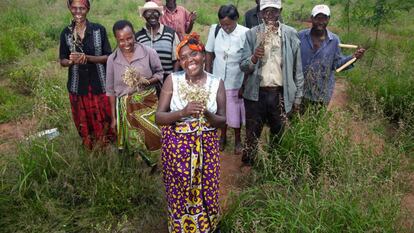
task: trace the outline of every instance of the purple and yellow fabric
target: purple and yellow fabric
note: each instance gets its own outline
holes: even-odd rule
[[[174,125],[162,127],[162,157],[164,181],[166,187],[169,217],[168,222],[169,232],[174,233],[204,233],[213,232],[216,228],[220,219],[219,192],[219,186],[220,166],[218,140],[217,130],[211,127],[204,121],[187,121],[183,122],[178,122]]]

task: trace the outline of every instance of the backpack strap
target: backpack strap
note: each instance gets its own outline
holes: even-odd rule
[[[216,38],[220,29],[221,29],[221,25],[219,24],[218,23],[215,29],[214,36]]]

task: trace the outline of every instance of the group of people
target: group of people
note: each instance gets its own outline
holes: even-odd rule
[[[235,135],[234,154],[242,154],[243,163],[250,166],[255,163],[258,143],[265,123],[269,126],[273,141],[279,137],[290,113],[299,111],[304,102],[308,105],[324,106],[329,103],[335,82],[334,69],[354,58],[361,58],[365,51],[362,47],[350,56],[343,56],[340,49],[338,36],[327,29],[330,17],[330,8],[325,5],[316,5],[311,12],[312,27],[298,33],[295,29],[280,22],[282,4],[280,0],[256,0],[256,6],[245,14],[245,26],[238,24],[239,14],[237,8],[231,4],[221,6],[218,12],[218,23],[211,26],[206,45],[202,43],[197,33],[191,33],[197,14],[177,5],[175,0],[167,0],[164,7],[160,1],[148,1],[137,11],[145,20],[145,26],[137,32],[128,20],[118,20],[112,28],[118,47],[112,51],[104,26],[86,20],[91,5],[89,0],[67,0],[67,5],[73,17],[72,23],[62,31],[60,41],[60,65],[69,68],[67,84],[73,119],[84,146],[89,149],[115,142],[119,150],[131,154],[138,154],[151,166],[156,166],[160,153],[168,207],[168,232],[219,232],[220,208],[218,201],[220,170],[220,153],[226,146],[227,127],[233,128]],[[241,138],[241,126],[246,124],[246,138],[243,146]]]

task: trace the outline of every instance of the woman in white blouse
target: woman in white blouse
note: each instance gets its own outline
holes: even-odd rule
[[[227,127],[234,128],[235,136],[235,143],[234,154],[241,154],[242,149],[240,132],[242,124],[245,124],[245,113],[243,100],[239,92],[239,90],[243,84],[244,74],[239,67],[241,60],[242,49],[245,41],[245,32],[249,29],[237,23],[239,16],[237,9],[234,5],[230,4],[221,6],[218,12],[219,24],[213,24],[210,29],[206,46],[207,55],[206,56],[206,71],[212,73],[224,81],[226,93],[226,126],[221,129],[220,144],[220,150],[223,151],[227,142],[226,135]]]

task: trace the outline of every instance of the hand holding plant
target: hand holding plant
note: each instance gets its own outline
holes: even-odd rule
[[[149,85],[150,83],[148,79],[140,75],[140,74],[136,67],[128,66],[125,70],[125,72],[123,76],[123,80],[125,84],[126,84],[131,88],[135,89],[138,91],[139,91]]]
[[[179,83],[179,95],[180,93],[182,99],[186,100],[188,102],[187,106],[183,109],[183,112],[184,116],[188,116],[192,115],[193,117],[201,119],[204,115],[205,110],[209,95],[209,91],[203,86],[195,84],[189,83],[185,81]]]
[[[264,56],[265,51],[264,46],[265,45],[261,44],[255,49],[255,51],[251,59],[253,60],[251,61],[255,64],[257,63],[259,59],[263,58]]]
[[[182,110],[182,116],[185,117],[191,116],[195,118],[199,118],[200,117],[204,114],[205,108],[205,104],[201,102],[195,101],[191,102],[189,102],[186,107]]]
[[[85,54],[83,53],[76,52],[72,52],[69,56],[69,61],[70,59],[73,63],[74,64],[85,64],[87,63],[87,59]]]

